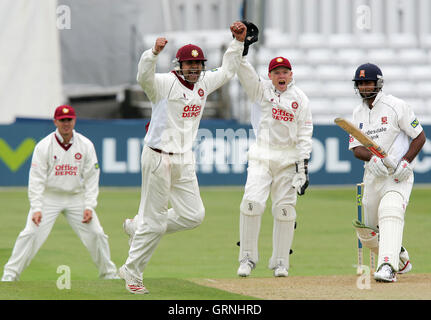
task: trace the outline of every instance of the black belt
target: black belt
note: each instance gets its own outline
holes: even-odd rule
[[[162,153],[170,155],[174,155],[174,153],[169,152],[165,152],[161,150],[156,148],[151,147],[149,148],[158,153]]]

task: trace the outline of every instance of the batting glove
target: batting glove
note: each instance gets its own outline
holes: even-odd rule
[[[389,155],[388,156],[382,159],[381,159],[385,165],[388,169],[392,169],[395,170],[397,168],[398,162],[393,156]]]
[[[292,185],[297,191],[298,195],[302,195],[306,192],[305,191],[309,184],[308,165],[308,159],[304,159],[295,163],[296,165],[296,173],[292,181]]]
[[[393,177],[396,183],[406,180],[413,172],[413,170],[410,165],[410,164],[406,159],[402,159],[393,175]]]
[[[372,156],[372,157],[369,162],[368,161],[367,167],[371,174],[375,176],[376,177],[381,177],[386,176],[389,174],[388,169],[385,165],[381,159],[376,156]]]

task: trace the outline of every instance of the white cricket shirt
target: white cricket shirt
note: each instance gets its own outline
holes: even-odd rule
[[[389,154],[399,161],[409,149],[410,139],[414,139],[421,133],[423,129],[412,109],[407,103],[402,100],[391,95],[387,95],[380,91],[374,100],[372,109],[369,108],[367,104],[363,102],[354,109],[353,114],[352,123],[356,125],[362,132],[366,134]],[[362,145],[358,140],[351,136],[349,138],[349,149]]]
[[[190,84],[174,72],[160,74],[155,72],[157,56],[153,54],[152,49],[146,50],[142,55],[138,67],[137,81],[141,86],[151,102],[152,112],[150,124],[144,142],[150,147],[159,149],[165,152],[182,153],[192,150],[192,146],[196,135],[208,95],[223,85],[234,76],[239,66],[243,49],[243,42],[233,39],[223,57],[222,67],[206,71],[197,83]]]
[[[62,145],[63,139],[57,130],[40,141],[35,147],[33,154],[29,175],[28,194],[32,212],[41,211],[45,191],[58,192],[74,194],[83,193],[85,201],[85,208],[94,209],[97,205],[98,187],[100,172],[96,154],[93,143],[87,138],[73,130],[73,137],[68,147]]]
[[[275,149],[285,149],[291,152],[283,156],[298,157],[292,161],[303,159],[309,159],[312,148],[312,136],[313,130],[312,115],[309,106],[309,100],[305,93],[295,85],[294,79],[290,82],[286,91],[282,92],[278,92],[270,80],[266,80],[259,77],[252,66],[244,57],[239,68],[238,75],[240,82],[252,103],[251,116],[251,121],[256,137],[258,145],[262,147],[269,147]]]

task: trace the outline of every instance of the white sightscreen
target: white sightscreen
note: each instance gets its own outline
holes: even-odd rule
[[[62,93],[60,51],[57,24],[57,0],[36,1],[32,0],[0,0],[0,123],[11,123],[17,117],[52,118],[55,107],[63,102]]]

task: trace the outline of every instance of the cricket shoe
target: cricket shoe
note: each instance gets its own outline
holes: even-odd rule
[[[119,274],[121,278],[125,280],[126,283],[125,286],[128,291],[134,294],[148,294],[149,292],[145,287],[143,284],[142,280],[134,277],[128,272],[124,264],[119,270]]]
[[[237,272],[237,275],[241,277],[248,277],[253,269],[255,268],[256,264],[247,257],[246,257],[241,260],[240,265]]]
[[[288,275],[288,270],[285,265],[279,264],[274,270],[274,276],[277,277],[287,277]]]
[[[134,234],[133,223],[133,219],[125,219],[123,223],[123,229],[125,233],[129,236],[129,240],[128,241],[130,247],[133,239]]]
[[[0,280],[3,282],[10,282],[17,281],[17,279],[11,275],[3,275],[2,279]]]
[[[374,273],[374,279],[378,282],[395,282],[397,281],[396,277],[396,273],[393,269],[389,264],[383,264],[379,269],[378,271]]]

